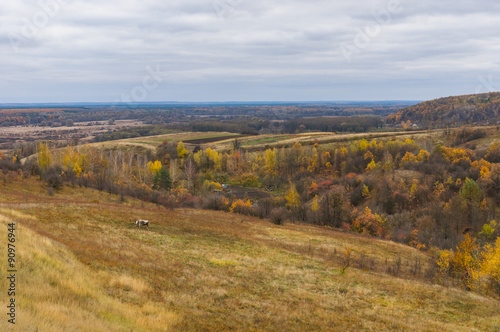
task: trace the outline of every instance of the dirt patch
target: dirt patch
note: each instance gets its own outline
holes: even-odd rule
[[[262,190],[255,188],[248,188],[236,186],[229,186],[230,191],[228,194],[229,196],[233,196],[237,198],[238,199],[242,199],[247,198],[252,200],[256,200],[263,199],[271,197],[270,193],[262,191]]]
[[[0,127],[0,143],[3,149],[11,149],[14,143],[22,141],[51,140],[69,140],[77,138],[83,142],[90,141],[96,134],[103,133],[109,130],[122,130],[128,128],[145,126],[142,122],[134,120],[117,120],[115,125],[109,125],[106,121],[86,122],[78,122],[71,126],[49,127],[51,126],[22,126]]]

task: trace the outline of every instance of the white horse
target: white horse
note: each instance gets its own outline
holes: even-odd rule
[[[147,220],[138,220],[134,223],[140,228],[142,226],[148,227],[149,229],[149,221]]]

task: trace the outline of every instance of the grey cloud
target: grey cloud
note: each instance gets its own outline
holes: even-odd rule
[[[499,49],[500,5],[492,1],[417,1],[401,0],[401,13],[391,15],[390,23],[380,25],[380,32],[347,63],[340,48],[341,43],[353,45],[356,34],[367,26],[377,24],[371,13],[388,10],[388,0],[346,2],[326,0],[301,1],[297,0],[199,0],[172,1],[150,0],[72,1],[61,7],[59,12],[15,53],[11,46],[12,33],[22,36],[23,18],[30,20],[42,8],[34,1],[21,0],[0,5],[0,87],[0,102],[45,101],[112,101],[142,80],[146,66],[160,65],[165,74],[165,82],[148,96],[149,100],[255,100],[424,99],[457,93],[473,93],[480,75],[491,74],[500,76]],[[214,7],[214,1],[230,6],[231,11],[220,16]]]

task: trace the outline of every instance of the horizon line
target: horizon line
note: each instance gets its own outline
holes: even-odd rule
[[[8,102],[0,103],[0,107],[9,106],[40,106],[55,105],[60,106],[77,105],[81,106],[88,105],[111,106],[128,106],[132,105],[136,106],[147,105],[160,105],[183,104],[193,105],[204,104],[281,104],[328,104],[351,103],[392,103],[403,102],[407,103],[420,102],[424,100],[386,99],[379,100],[328,100],[306,101],[160,101],[138,102],[129,102],[131,103],[123,102]]]

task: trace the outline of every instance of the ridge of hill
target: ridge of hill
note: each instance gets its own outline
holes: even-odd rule
[[[401,110],[387,117],[388,123],[393,124],[410,121],[412,123],[433,126],[450,126],[486,122],[494,123],[500,120],[500,92],[492,92],[492,93],[465,95],[448,97],[427,101],[421,103]]]

